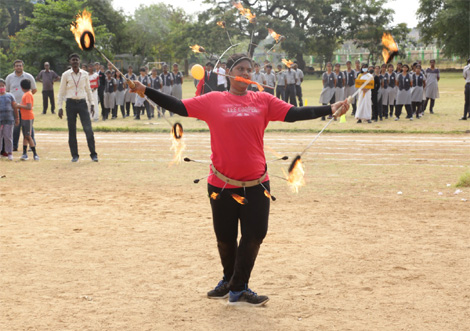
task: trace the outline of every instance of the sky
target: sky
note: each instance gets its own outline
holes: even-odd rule
[[[113,0],[113,6],[117,9],[123,9],[126,14],[131,15],[133,14],[135,9],[142,5],[148,5],[159,2],[172,5],[175,7],[181,7],[189,14],[193,14],[208,8],[209,6],[202,3],[202,0]],[[394,18],[394,24],[407,23],[408,27],[411,28],[416,27],[416,19],[415,14],[419,5],[419,0],[389,0],[389,3],[385,6],[388,8],[394,9],[395,13]]]

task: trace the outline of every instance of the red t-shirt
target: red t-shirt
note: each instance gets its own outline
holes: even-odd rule
[[[264,131],[270,121],[284,121],[286,114],[292,106],[268,93],[248,91],[245,96],[237,96],[227,92],[213,92],[189,99],[183,100],[184,104],[189,116],[203,120],[208,124],[211,135],[212,162],[216,169],[229,178],[241,181],[247,181],[260,178],[264,173],[266,164],[264,152]],[[217,187],[223,187],[225,183],[213,175],[208,177],[208,183]],[[226,188],[235,188],[227,183]]]
[[[26,91],[22,97],[21,105],[26,105],[29,103],[30,103],[32,108],[34,105],[34,98],[32,93],[30,92],[32,91]],[[30,120],[34,119],[33,109],[29,110],[21,108],[21,118],[24,120]]]

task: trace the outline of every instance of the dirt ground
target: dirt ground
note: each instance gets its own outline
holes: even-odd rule
[[[38,132],[36,136],[41,162],[0,162],[0,228],[0,329],[5,330],[470,330],[470,188],[464,188],[458,195],[453,185],[470,166],[470,135],[323,135],[304,157],[307,185],[297,194],[292,193],[282,179],[282,167],[287,168],[290,161],[269,163],[273,194],[278,198],[271,206],[270,228],[253,271],[250,288],[271,298],[264,308],[234,308],[221,301],[207,299],[206,294],[221,278],[221,269],[211,224],[211,214],[204,181],[196,185],[191,181],[208,173],[208,165],[190,163],[170,167],[169,137],[164,134],[95,134],[100,163],[90,162],[83,133],[79,133],[81,157],[79,164],[70,163],[66,133]],[[270,133],[266,135],[266,145],[280,154],[292,157],[306,146],[313,135]],[[187,155],[195,159],[208,160],[210,152],[208,133],[186,135]],[[276,158],[268,151],[267,159]]]

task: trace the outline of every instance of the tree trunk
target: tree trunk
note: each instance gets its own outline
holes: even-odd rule
[[[298,52],[296,55],[296,59],[299,69],[302,69],[300,70],[305,71],[305,68],[306,64],[303,58],[303,54],[302,52]]]

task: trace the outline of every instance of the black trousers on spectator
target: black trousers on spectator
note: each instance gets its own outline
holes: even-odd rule
[[[101,105],[102,114],[106,113],[104,111],[104,92],[105,86],[99,86],[98,88],[98,92],[99,102]],[[98,109],[95,109],[95,111],[98,111]]]
[[[84,131],[86,136],[87,142],[91,157],[96,156],[94,134],[92,128],[92,126],[87,104],[85,99],[80,100],[66,99],[66,107],[67,121],[69,133],[69,146],[71,153],[72,157],[79,157],[76,133],[77,133],[76,129],[77,115],[79,116]]]
[[[286,97],[285,101],[295,106],[297,106],[296,95],[296,85],[294,84],[289,84],[286,86],[285,99]]]
[[[269,181],[263,183],[264,187],[260,185],[247,188],[225,189],[220,195],[220,199],[216,200],[210,199],[213,218],[213,224],[225,280],[229,281],[229,287],[231,291],[243,291],[248,284],[253,267],[261,244],[267,233],[270,205],[270,199],[265,196],[264,192],[265,188],[270,191]],[[244,205],[239,204],[231,196],[232,192],[247,199],[248,203]],[[208,183],[208,190],[209,196],[214,192],[220,193],[222,189],[213,186]],[[239,221],[240,221],[241,235],[240,241],[237,243]]]
[[[406,104],[405,106],[404,104],[407,113],[407,117],[405,118],[412,118],[413,113],[410,104]],[[397,103],[396,107],[395,112],[396,117],[399,118],[400,116],[402,111],[403,105],[398,105]]]
[[[13,135],[13,150],[17,150],[19,141],[20,133],[22,130],[22,125],[21,112],[22,111],[18,110],[19,120],[19,124],[18,126],[14,126]],[[33,127],[31,136],[36,146],[37,146],[35,139],[35,134],[34,127]]]
[[[281,85],[278,85],[276,88],[276,97],[284,101],[286,100],[285,97],[285,86]]]
[[[43,114],[46,114],[48,106],[48,102],[50,99],[51,109],[51,113],[54,114],[55,108],[54,91],[52,90],[46,90],[48,91],[43,90],[42,92],[43,98]]]
[[[296,85],[296,95],[298,99],[298,104],[301,108],[303,105],[302,94],[302,90],[301,85]]]
[[[465,86],[465,100],[464,109],[464,113],[463,117],[465,118],[470,117],[470,83],[467,83]]]
[[[419,115],[422,111],[422,102],[412,102],[412,113],[417,115],[416,116],[418,119],[419,117]]]
[[[424,103],[423,112],[426,110],[428,103],[429,99],[430,101],[430,111],[432,114],[435,103],[435,99],[427,98],[426,99]]]
[[[266,87],[264,91],[272,95],[274,95],[274,88],[268,88]]]
[[[132,103],[132,107],[134,115],[135,117],[136,113],[135,115],[134,103],[128,102],[126,102],[126,116],[129,116],[130,115],[130,111],[131,105]]]

